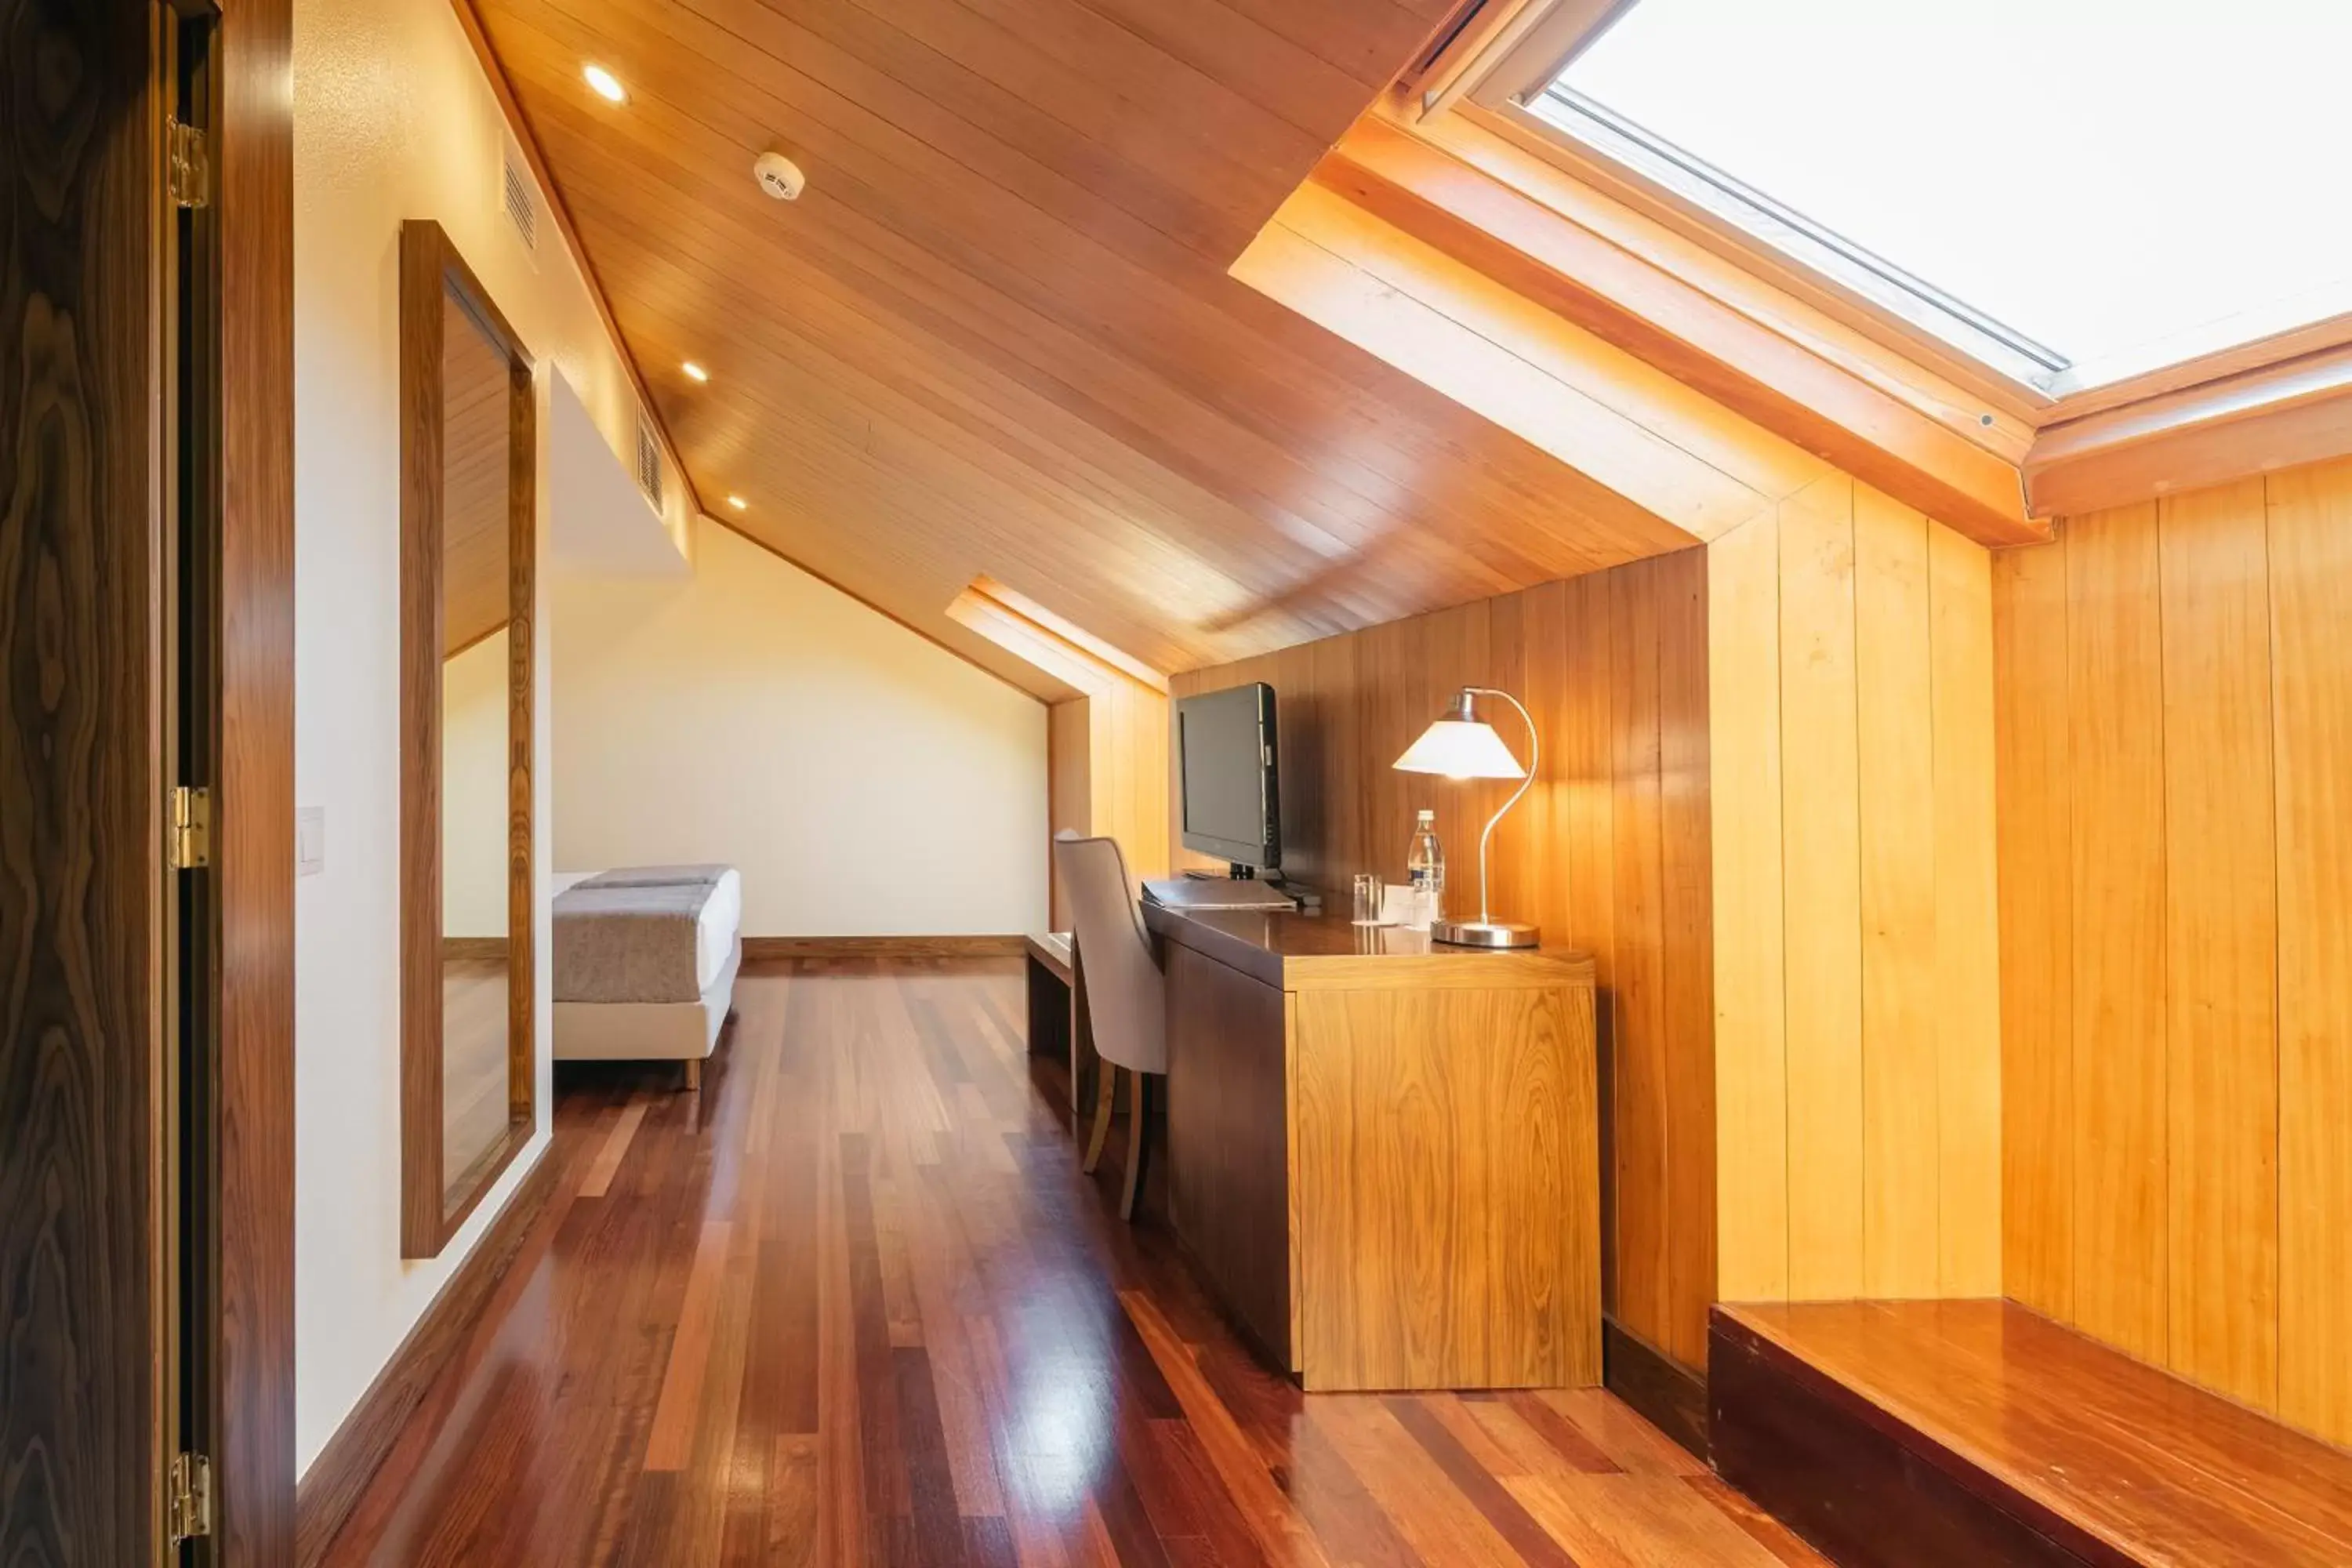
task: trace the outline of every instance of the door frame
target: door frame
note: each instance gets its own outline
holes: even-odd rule
[[[220,240],[221,494],[219,759],[212,853],[220,901],[220,1036],[216,1175],[218,1333],[212,1378],[215,1419],[214,1560],[225,1568],[291,1568],[294,1552],[295,1442],[294,1207],[294,576],[293,0],[220,0],[221,131],[212,159]]]

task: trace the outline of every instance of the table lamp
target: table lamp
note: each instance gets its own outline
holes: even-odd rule
[[[1486,824],[1479,842],[1480,914],[1475,921],[1437,921],[1431,929],[1433,939],[1453,944],[1496,949],[1533,948],[1538,944],[1538,930],[1535,925],[1494,921],[1487,903],[1488,846],[1496,826],[1526,793],[1539,761],[1539,742],[1528,710],[1507,692],[1483,687],[1464,687],[1444,710],[1392,765],[1398,771],[1438,774],[1458,781],[1476,779],[1519,779],[1521,784]],[[1517,710],[1528,730],[1531,750],[1530,767],[1523,770],[1491,725],[1477,717],[1475,703],[1478,697],[1498,698]]]

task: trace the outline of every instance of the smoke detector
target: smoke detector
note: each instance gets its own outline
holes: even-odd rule
[[[780,201],[795,200],[805,188],[806,177],[799,166],[782,153],[771,151],[761,155],[754,164],[755,176],[765,194]]]

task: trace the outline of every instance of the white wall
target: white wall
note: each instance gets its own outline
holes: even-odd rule
[[[700,523],[694,577],[686,583],[559,580],[553,590],[556,868],[569,871],[630,864],[726,861],[742,871],[748,936],[1013,933],[1046,929],[1046,712],[1044,705],[720,526]]]
[[[447,0],[295,0],[296,208],[297,795],[326,813],[327,868],[297,888],[297,1461],[310,1463],[544,1149],[543,1132],[439,1259],[410,1265],[398,1258],[398,893],[397,244],[403,218],[437,219],[539,361],[544,417],[548,375],[561,369],[616,450],[634,443],[635,403],[624,366],[552,223],[543,212],[535,266],[499,214],[501,113]],[[541,1106],[547,1105],[549,768],[539,769]],[[539,615],[539,757],[551,753],[545,587]],[[689,521],[677,500],[667,521],[682,539]]]

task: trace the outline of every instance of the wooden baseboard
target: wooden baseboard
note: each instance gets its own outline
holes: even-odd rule
[[[444,937],[442,942],[444,961],[505,960],[509,953],[509,940],[503,937]]]
[[[556,1183],[559,1163],[550,1148],[521,1183],[499,1217],[439,1292],[301,1478],[296,1492],[296,1562],[299,1568],[311,1568],[320,1562],[439,1373],[464,1342],[529,1235]]]
[[[1025,938],[1019,935],[966,935],[913,936],[745,937],[741,940],[745,963],[829,958],[923,959],[1019,956],[1026,951]]]
[[[1612,1318],[1603,1317],[1603,1381],[1607,1389],[1702,1461],[1710,1458],[1708,1386],[1706,1377],[1687,1368],[1620,1326]]]

